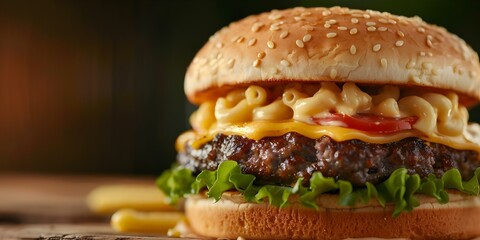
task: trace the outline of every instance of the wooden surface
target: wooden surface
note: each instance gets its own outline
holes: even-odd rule
[[[0,238],[5,240],[10,239],[75,239],[84,240],[82,239],[94,240],[98,239],[115,240],[145,239],[171,240],[176,238],[169,238],[171,237],[143,234],[121,234],[113,231],[108,224],[82,224],[31,224],[9,225],[0,225]],[[184,240],[195,239],[193,238],[181,238]]]
[[[100,216],[93,213],[87,208],[85,198],[89,191],[100,185],[128,183],[153,185],[154,178],[149,178],[110,176],[69,176],[47,175],[11,174],[0,173],[0,239],[129,239],[172,239],[162,236],[157,236],[137,234],[118,234],[109,225],[109,216]]]

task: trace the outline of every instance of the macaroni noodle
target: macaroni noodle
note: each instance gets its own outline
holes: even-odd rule
[[[322,118],[334,113],[339,113],[348,115],[367,114],[397,118],[415,116],[419,118],[412,127],[428,136],[435,134],[449,136],[458,136],[462,135],[467,125],[468,115],[466,108],[458,105],[458,96],[454,93],[442,94],[419,90],[415,92],[409,91],[404,92],[397,86],[386,86],[382,88],[374,95],[361,90],[355,83],[346,83],[341,86],[331,82],[325,82],[317,85],[311,84],[302,85],[298,84],[288,84],[281,87],[277,86],[270,88],[266,88],[258,86],[251,86],[245,89],[238,89],[230,92],[224,97],[219,98],[216,102],[212,101],[203,103],[190,119],[192,127],[197,131],[202,132],[208,131],[214,124],[236,124],[262,120],[277,121],[292,120],[314,125],[312,118]]]

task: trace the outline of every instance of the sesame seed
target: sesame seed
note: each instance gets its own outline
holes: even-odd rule
[[[462,75],[463,75],[463,68],[462,70],[461,66],[457,65],[455,65],[453,70],[455,74],[456,73]]]
[[[268,18],[272,20],[277,20],[283,17],[281,14],[270,14]]]
[[[261,63],[261,60],[257,59],[252,63],[253,68],[254,67],[259,67]]]
[[[271,68],[270,71],[271,74],[277,74],[278,73],[278,69],[275,67],[273,68]]]
[[[251,29],[252,32],[257,32],[265,25],[262,23],[254,23]]]
[[[311,40],[312,36],[310,34],[306,34],[307,35],[304,35],[302,40],[304,41],[302,42],[307,42]]]
[[[337,21],[333,19],[326,21],[326,23],[333,25],[337,23]]]
[[[330,32],[326,34],[326,37],[329,38],[333,38],[337,36],[337,33],[333,32]]]
[[[388,63],[386,59],[385,58],[381,58],[380,62],[382,67],[385,68],[387,67]]]
[[[456,73],[457,73],[459,68],[461,68],[457,65],[454,65],[453,68],[453,72]]]
[[[413,61],[409,61],[406,66],[407,69],[409,69],[413,68],[416,64],[416,62],[412,60]]]
[[[304,46],[304,42],[301,40],[296,40],[296,42],[295,42],[298,47],[303,48]]]
[[[253,38],[249,40],[248,45],[248,46],[252,46],[255,45],[255,44],[257,40],[256,38]]]
[[[401,17],[398,21],[400,24],[405,25],[409,25],[409,23],[404,16],[402,19]]]
[[[300,15],[303,16],[308,16],[312,14],[311,12],[304,12]]]
[[[207,64],[208,60],[207,58],[202,58],[198,59],[198,61],[200,65],[204,65]]]
[[[280,24],[273,24],[270,26],[270,30],[273,31],[277,31],[281,29],[280,26]]]
[[[380,27],[376,30],[384,32],[382,31],[385,31],[389,30],[385,27]]]
[[[397,24],[397,22],[395,20],[391,19],[390,19],[387,21],[391,24]]]
[[[227,61],[227,68],[232,68],[235,62],[235,59],[231,58],[231,59]]]
[[[355,17],[359,18],[357,17],[363,17],[363,15],[358,13],[351,14],[353,15],[351,16]]]
[[[428,47],[433,48],[433,44],[431,40],[427,38],[426,44],[427,42]]]
[[[217,49],[218,48],[222,48],[224,46],[223,43],[220,42],[216,44]]]
[[[264,51],[262,51],[258,53],[257,56],[258,59],[263,59],[266,55]]]
[[[431,70],[432,68],[432,63],[430,62],[426,62],[422,63],[422,68],[427,70]]]
[[[289,61],[285,60],[281,60],[280,64],[287,67],[291,65],[291,63]]]
[[[332,68],[330,72],[330,78],[334,79],[337,75],[337,70],[333,68]]]
[[[469,71],[469,76],[470,78],[474,78],[476,74],[472,71]],[[438,75],[437,73],[436,75]]]
[[[427,52],[427,55],[430,57],[434,56],[433,55],[433,53],[429,52]]]
[[[322,16],[327,16],[331,14],[332,13],[328,10],[322,12]]]
[[[232,44],[233,42],[237,42],[241,37],[242,36],[237,36],[231,39]]]
[[[370,19],[371,16],[368,14],[363,14],[363,17],[366,19]]]
[[[355,45],[351,45],[350,49],[350,53],[353,55],[357,54],[356,53],[356,46]]]
[[[308,31],[311,31],[315,28],[313,26],[309,25],[305,25],[301,27]]]
[[[299,16],[295,16],[294,19],[296,21],[300,21],[305,20],[303,18]]]
[[[438,35],[435,36],[435,37],[437,41],[442,42],[446,41],[445,40],[442,36]]]
[[[237,43],[241,43],[246,39],[244,37],[240,37],[236,40]]]
[[[464,60],[468,60],[470,58],[471,54],[471,53],[468,52],[468,49],[464,41],[463,43],[462,41],[461,46],[462,52]]]
[[[378,52],[381,48],[381,44],[375,44],[372,49],[374,52]]]
[[[239,237],[238,235],[237,240],[246,240],[244,237],[240,236]]]
[[[372,31],[376,31],[376,27],[372,26],[371,26],[367,28],[367,31],[374,32]]]
[[[218,52],[216,56],[216,59],[221,59],[223,56],[223,54],[219,52]]]
[[[353,35],[357,34],[358,31],[357,28],[353,28],[350,30],[350,34]]]
[[[377,20],[379,21],[379,22],[387,24],[385,23],[388,23],[388,20],[384,18],[381,18]]]
[[[271,49],[275,48],[275,45],[273,41],[268,41],[267,44],[267,46]]]
[[[417,16],[415,16],[411,18],[413,21],[420,23],[423,21],[421,17]]]
[[[419,27],[418,29],[417,27],[417,31],[421,33],[425,33],[425,29],[423,27]]]
[[[356,24],[360,21],[356,18],[352,18],[351,21],[352,23]]]
[[[216,32],[215,34],[209,37],[209,41],[214,41],[218,36],[218,35]]]
[[[427,39],[432,40],[433,40],[433,36],[431,35],[427,35]]]
[[[325,28],[330,28],[332,26],[330,24],[326,23],[324,25]]]
[[[284,39],[285,38],[289,35],[289,32],[288,31],[284,31],[280,34],[280,38]]]
[[[421,81],[421,79],[417,76],[413,76],[412,79],[414,82],[420,83]]]
[[[397,40],[399,41],[396,41],[395,46],[400,47],[404,45],[404,41],[400,40]]]
[[[215,66],[211,68],[210,69],[211,74],[216,75],[218,72],[218,66]]]
[[[366,26],[374,26],[377,24],[374,22],[366,22]]]
[[[426,56],[426,53],[422,51],[418,53],[420,54],[418,55],[422,56]]]
[[[343,30],[341,31],[347,30],[347,27],[341,26],[337,27],[338,30]]]
[[[398,36],[403,38],[405,35],[402,31],[398,30],[397,33]]]

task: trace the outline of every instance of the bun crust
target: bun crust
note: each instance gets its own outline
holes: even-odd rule
[[[335,239],[376,237],[381,238],[436,239],[468,239],[480,236],[480,198],[450,193],[451,198],[449,204],[438,204],[434,198],[419,196],[421,205],[410,213],[402,214],[396,218],[391,217],[392,207],[383,208],[377,204],[363,205],[355,208],[341,207],[336,206],[336,196],[323,194],[320,200],[324,207],[318,211],[302,207],[296,204],[280,209],[266,203],[260,204],[242,202],[239,194],[223,197],[219,202],[215,203],[210,199],[199,196],[189,198],[186,203],[186,214],[193,230],[200,235],[211,237],[222,237],[234,239],[240,236],[249,239]]]
[[[458,92],[462,97],[461,101],[468,106],[480,100],[480,66],[478,56],[462,39],[440,27],[427,24],[417,17],[410,18],[372,11],[352,10],[345,8],[297,8],[270,12],[248,17],[233,23],[214,34],[196,56],[187,71],[185,82],[185,92],[190,101],[197,104],[207,100],[216,98],[230,88],[240,85],[261,84],[284,82],[312,82],[325,81],[352,82],[364,84],[387,84],[417,86]]]

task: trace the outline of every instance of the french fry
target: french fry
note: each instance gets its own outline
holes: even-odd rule
[[[119,232],[144,233],[154,233],[167,234],[168,230],[172,228],[180,221],[184,218],[184,214],[179,212],[142,212],[131,209],[121,209],[112,215],[111,221],[111,225],[113,229]]]
[[[96,188],[90,192],[87,198],[87,204],[92,211],[101,214],[110,214],[122,209],[126,208],[144,211],[175,211],[179,207],[170,205],[166,201],[166,197],[160,190],[153,185],[125,184],[120,184],[118,185],[105,185]]]

